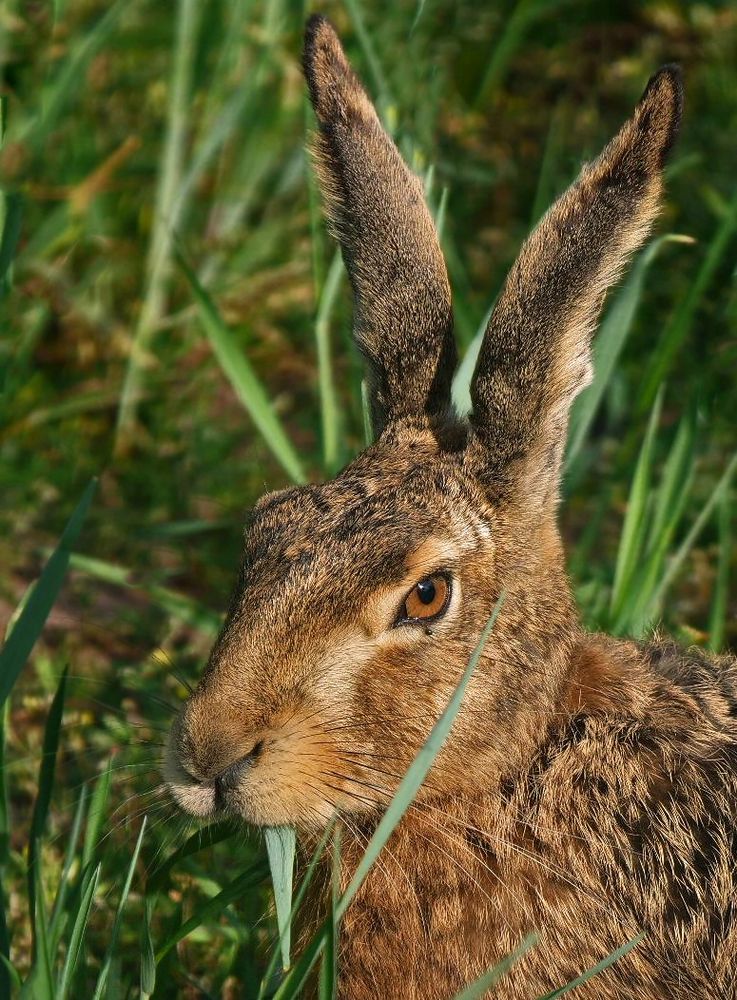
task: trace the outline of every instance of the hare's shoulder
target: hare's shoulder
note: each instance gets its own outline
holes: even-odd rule
[[[638,644],[641,655],[648,667],[656,676],[669,682],[680,692],[693,701],[701,712],[719,726],[737,726],[737,658],[730,655],[713,655],[698,647],[684,648],[669,640],[653,639]]]
[[[649,810],[658,802],[672,811],[681,807],[694,812],[695,798],[701,798],[701,809],[714,817],[720,813],[737,825],[737,659],[730,656],[713,656],[698,648],[683,649],[674,642],[657,638],[640,642],[587,634],[574,651],[568,710],[551,730],[536,763],[544,783],[555,787],[557,775],[561,778],[556,794],[589,797],[592,808],[598,800],[595,789],[608,788],[614,797]]]

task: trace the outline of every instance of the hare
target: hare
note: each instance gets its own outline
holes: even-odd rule
[[[355,336],[366,360],[376,441],[331,482],[270,493],[258,502],[247,526],[242,566],[228,615],[200,682],[172,726],[165,762],[165,776],[178,805],[194,816],[235,815],[255,825],[290,824],[313,836],[336,814],[341,822],[345,885],[396,786],[450,697],[502,591],[505,600],[448,738],[421,790],[345,915],[340,931],[340,996],[346,1000],[446,1000],[509,953],[534,929],[541,938],[494,988],[493,997],[533,999],[559,987],[643,931],[640,944],[576,992],[581,997],[643,1000],[737,996],[737,661],[679,649],[668,641],[634,642],[583,632],[572,598],[556,519],[562,456],[571,401],[590,379],[590,339],[606,292],[647,236],[659,207],[664,162],[678,131],[683,93],[678,69],[667,65],[651,79],[631,118],[544,217],[520,251],[490,319],[472,381],[472,415],[463,421],[453,411],[449,390],[456,361],[449,281],[423,188],[388,138],[329,21],[317,15],[308,22],[303,64],[318,124],[315,157],[330,221],[340,243],[355,299]]]

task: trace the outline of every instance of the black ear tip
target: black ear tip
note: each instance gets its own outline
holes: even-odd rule
[[[314,66],[316,55],[321,48],[333,48],[340,46],[336,30],[327,17],[318,13],[310,16],[306,23],[305,27],[303,57],[303,62],[308,79],[312,67]]]
[[[656,95],[662,98],[671,100],[676,107],[682,107],[684,90],[683,81],[683,73],[679,64],[670,63],[662,66],[650,79],[643,93],[640,103],[646,102]]]
[[[665,64],[650,79],[638,104],[641,127],[648,131],[653,130],[660,135],[660,161],[662,165],[676,141],[680,128],[684,99],[683,73],[680,66],[676,64]]]
[[[325,16],[319,13],[315,13],[308,18],[305,27],[304,46],[306,51],[314,48],[315,41],[321,32],[325,29],[335,32],[331,23]]]
[[[303,67],[313,104],[319,118],[327,113],[331,86],[337,80],[346,78],[349,68],[337,33],[331,22],[322,14],[314,14],[307,20],[305,31],[303,57]]]

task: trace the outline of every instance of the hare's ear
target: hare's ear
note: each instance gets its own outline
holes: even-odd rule
[[[616,281],[631,254],[644,242],[659,208],[664,160],[677,134],[682,105],[682,87],[679,68],[666,66],[651,79],[634,113],[594,162],[584,166],[578,180],[560,197],[527,240],[509,274],[486,330],[471,388],[473,434],[465,457],[472,471],[481,478],[494,503],[517,497],[527,505],[555,504],[571,401],[591,379],[590,340],[607,289]]]
[[[448,276],[434,225],[425,202],[422,184],[404,163],[394,143],[384,131],[369,98],[348,63],[334,29],[324,17],[314,16],[307,23],[304,56],[305,73],[319,128],[314,148],[316,164],[330,222],[340,245],[354,294],[354,334],[368,363],[374,431],[379,434],[387,424],[406,419],[422,423],[450,408],[450,383],[456,361]]]

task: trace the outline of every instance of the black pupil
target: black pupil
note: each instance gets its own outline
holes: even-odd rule
[[[436,596],[436,589],[435,585],[431,579],[427,579],[417,583],[417,590],[418,596],[421,602],[426,605],[430,605],[434,600]]]

